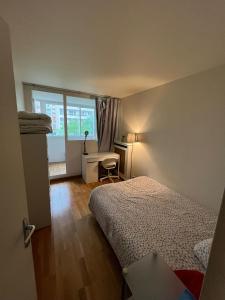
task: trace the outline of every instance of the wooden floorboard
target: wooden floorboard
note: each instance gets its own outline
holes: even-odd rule
[[[38,231],[34,235],[32,241],[35,271],[38,295],[38,300],[120,300],[122,278],[119,264],[113,252],[96,221],[88,209],[88,201],[91,190],[101,183],[89,184],[84,184],[81,178],[70,178],[69,180],[56,182],[51,184],[51,204],[52,226]]]

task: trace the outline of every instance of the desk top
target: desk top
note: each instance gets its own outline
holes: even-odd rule
[[[82,159],[89,161],[93,161],[91,162],[97,161],[95,162],[99,161],[102,161],[108,158],[114,158],[118,159],[120,158],[119,154],[112,152],[100,152],[96,153],[91,153],[87,155],[82,155]]]
[[[195,299],[192,295],[183,284],[176,276],[175,274],[167,265],[159,255],[149,254],[138,261],[132,264],[128,267],[124,269],[124,277],[132,293],[134,299],[149,300],[193,300]]]

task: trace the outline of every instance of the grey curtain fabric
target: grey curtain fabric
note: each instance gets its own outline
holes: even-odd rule
[[[115,136],[117,123],[118,108],[119,104],[119,99],[107,97],[108,98],[96,98],[96,110],[97,124],[98,144],[98,148],[99,152],[106,152],[111,151],[113,144]]]

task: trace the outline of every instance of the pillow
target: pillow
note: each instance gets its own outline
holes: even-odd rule
[[[207,268],[209,257],[210,252],[212,243],[212,238],[211,238],[209,239],[208,239],[201,241],[194,246],[194,253],[196,257],[197,257],[204,267],[206,270]]]

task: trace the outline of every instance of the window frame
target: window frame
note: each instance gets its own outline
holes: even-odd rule
[[[25,108],[29,111],[35,111],[35,107],[34,102],[35,100],[32,95],[32,91],[39,91],[51,93],[60,94],[63,96],[63,103],[62,103],[64,114],[64,132],[65,138],[67,142],[72,141],[84,141],[85,137],[81,135],[77,136],[75,135],[71,137],[68,133],[68,128],[67,107],[69,106],[73,106],[73,105],[67,103],[67,98],[68,96],[77,98],[85,100],[90,100],[94,101],[93,109],[94,111],[94,120],[93,125],[94,135],[90,136],[90,134],[87,138],[87,140],[94,141],[98,142],[96,141],[98,140],[97,135],[97,122],[96,109],[95,100],[93,96],[83,93],[51,87],[40,86],[35,84],[23,83],[24,92],[25,98]],[[87,108],[92,108],[91,106],[87,105],[86,106],[84,102],[84,105],[75,104],[74,107]],[[55,101],[47,102],[49,101],[43,101],[46,103],[51,104],[55,104],[59,105],[59,103]],[[48,135],[52,138],[62,137],[62,135]],[[80,118],[80,123],[81,121],[81,116]]]
[[[97,141],[97,130],[96,121],[97,123],[96,116],[96,106],[90,107],[92,106],[87,105],[75,104],[67,104],[67,107],[79,107],[80,109],[80,114],[79,118],[80,122],[80,132],[81,130],[81,121],[82,123],[81,112],[82,108],[93,109],[94,117],[93,123],[93,127],[94,135],[88,135],[87,140],[92,140]],[[84,140],[84,136],[81,134],[77,136],[77,135],[70,136],[69,134],[68,127],[68,113],[67,116],[67,139],[70,141],[76,140],[80,140],[82,141]],[[66,112],[67,114],[67,111]]]

